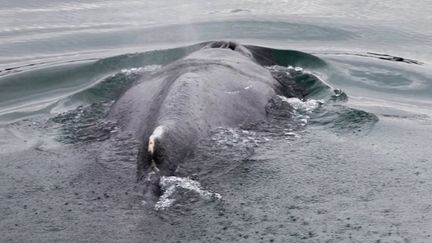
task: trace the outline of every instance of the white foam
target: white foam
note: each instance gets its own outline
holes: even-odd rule
[[[297,98],[288,98],[283,96],[279,96],[283,101],[288,103],[297,111],[303,112],[305,113],[309,113],[313,111],[319,107],[325,102],[321,100],[319,100],[309,99],[305,101],[303,101]]]
[[[303,68],[299,67],[294,67],[294,71],[300,73],[302,73],[303,72]]]
[[[128,75],[131,74],[137,74],[145,72],[152,72],[161,68],[161,65],[149,65],[141,67],[137,68],[123,69],[122,68],[121,73],[124,73]]]
[[[231,128],[218,127],[213,133],[210,139],[215,142],[215,145],[222,146],[230,146],[228,147],[237,146],[256,146],[260,143],[264,143],[265,141],[264,139],[256,134],[256,132],[244,130],[236,128],[235,129]]]
[[[302,67],[298,67],[288,66],[287,67],[276,65],[272,65],[274,66],[266,66],[266,68],[272,71],[283,72],[285,72],[290,75],[295,74],[300,74],[305,72],[303,68]]]
[[[309,114],[310,114],[324,103],[324,101],[320,100],[309,99],[304,101],[301,100],[297,98],[288,98],[283,96],[279,96],[282,100],[283,101],[288,103],[294,108],[293,113],[293,117],[296,118],[301,126],[306,126],[307,123],[310,118]]]
[[[195,192],[202,198],[206,200],[215,199],[222,199],[221,195],[217,193],[213,193],[203,189],[200,183],[189,178],[185,178],[173,176],[163,176],[160,180],[159,184],[163,193],[159,200],[155,205],[155,210],[162,210],[167,208],[171,206],[176,200],[175,198],[172,198],[175,192],[180,188],[188,190]]]
[[[284,132],[284,135],[287,136],[292,137],[299,138],[301,137],[297,134],[293,132]]]

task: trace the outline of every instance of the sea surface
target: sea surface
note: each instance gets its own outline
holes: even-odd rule
[[[432,1],[370,0],[278,0],[200,1],[196,0],[122,1],[118,0],[70,1],[0,0],[0,242],[350,242],[432,242]],[[126,134],[119,134],[116,125],[105,119],[106,112],[125,90],[146,75],[193,52],[205,42],[221,40],[269,48],[277,58],[276,64],[267,67],[270,71],[288,74],[309,93],[305,100],[283,97],[279,98],[295,109],[292,118],[249,127],[222,127],[212,131],[209,139],[201,142],[193,156],[187,159],[175,175],[160,179],[161,198],[152,206],[143,197],[142,183],[137,176],[137,144]]]

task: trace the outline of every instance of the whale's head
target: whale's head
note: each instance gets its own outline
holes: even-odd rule
[[[224,66],[239,73],[246,74],[253,77],[260,77],[264,80],[272,80],[270,73],[264,69],[264,67],[260,65],[255,56],[251,51],[248,46],[245,46],[232,41],[214,41],[203,44],[202,48],[189,54],[181,60],[181,63],[189,62],[192,65],[204,67],[205,66],[209,67],[214,66]],[[224,74],[212,73],[213,77],[209,77],[209,79],[213,78],[218,75],[223,78]]]

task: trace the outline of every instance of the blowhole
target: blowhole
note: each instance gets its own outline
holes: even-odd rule
[[[230,41],[215,41],[217,42],[212,42],[209,47],[212,48],[221,48],[230,49],[234,51],[237,49],[238,45],[237,43]]]

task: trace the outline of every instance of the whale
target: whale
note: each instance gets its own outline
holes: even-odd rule
[[[246,46],[230,41],[215,41],[208,43],[177,61],[171,63],[148,75],[143,76],[140,81],[131,87],[115,102],[110,111],[108,117],[116,121],[120,129],[130,132],[139,143],[139,151],[137,160],[139,172],[147,172],[151,171],[160,175],[172,175],[176,169],[195,148],[199,141],[206,138],[212,130],[218,127],[237,127],[243,124],[258,122],[266,119],[267,115],[266,107],[270,99],[276,95],[298,97],[302,95],[294,83],[274,76],[264,64],[271,64],[261,50],[257,51],[251,46]]]

